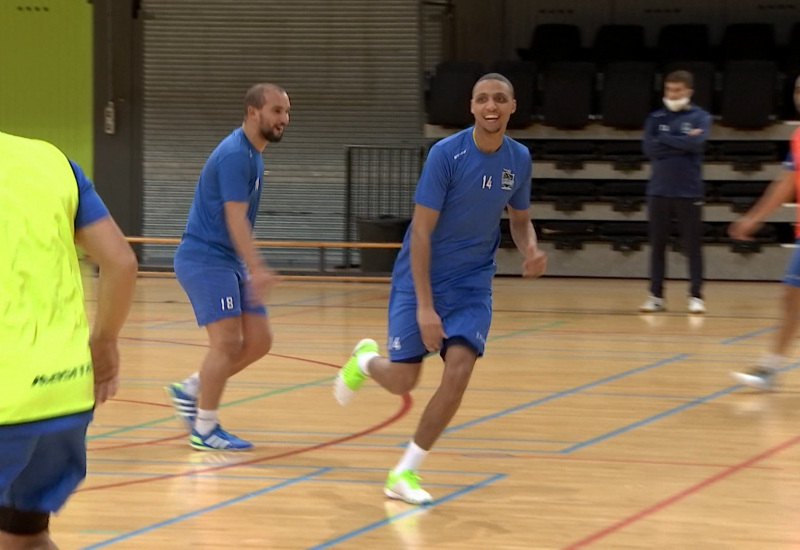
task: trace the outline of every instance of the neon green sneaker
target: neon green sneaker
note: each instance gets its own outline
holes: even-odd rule
[[[377,355],[379,352],[378,344],[372,339],[363,339],[356,344],[350,358],[340,370],[334,384],[334,395],[338,403],[342,405],[348,404],[357,390],[360,389],[367,377],[360,369],[358,365],[358,357],[364,353],[373,353]]]
[[[396,473],[392,470],[389,474],[384,489],[385,495],[393,499],[402,500],[410,504],[417,505],[427,504],[433,501],[431,495],[420,487],[420,478],[416,472],[407,469]]]

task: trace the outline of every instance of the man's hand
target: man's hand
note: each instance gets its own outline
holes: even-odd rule
[[[523,261],[523,277],[531,277],[535,278],[541,276],[544,272],[546,268],[547,260],[546,254],[536,246],[537,247],[529,247],[526,251],[525,257]]]
[[[262,303],[266,303],[270,292],[273,286],[278,282],[279,278],[272,270],[265,266],[261,266],[249,272],[248,284],[252,299],[260,300]]]
[[[116,339],[104,339],[93,337],[89,341],[93,365],[94,379],[94,391],[96,404],[101,404],[111,398],[117,393],[118,385],[119,361],[119,354]]]
[[[752,240],[752,235],[757,232],[762,223],[746,215],[733,222],[729,227],[728,232],[730,237],[737,240]]]
[[[448,337],[443,330],[441,319],[433,307],[417,307],[417,319],[422,339],[426,349],[430,352],[438,351],[441,347],[442,341]]]

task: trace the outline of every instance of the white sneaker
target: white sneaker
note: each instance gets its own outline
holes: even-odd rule
[[[706,309],[705,304],[703,299],[695,297],[690,297],[688,301],[688,312],[695,314],[699,314],[706,313]]]
[[[666,310],[665,302],[663,298],[659,298],[652,295],[650,295],[644,303],[640,306],[639,310],[640,312],[649,313],[664,311]]]
[[[777,388],[776,371],[765,367],[758,366],[746,372],[732,372],[731,375],[738,383],[763,391],[773,391]]]
[[[404,470],[397,473],[390,471],[384,489],[384,494],[390,498],[404,501],[410,504],[419,505],[431,503],[433,500],[430,494],[421,488],[419,484],[420,479],[416,472],[409,470]]]

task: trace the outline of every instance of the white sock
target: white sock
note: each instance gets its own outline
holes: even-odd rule
[[[404,470],[411,470],[416,472],[418,470],[421,463],[429,452],[418,446],[412,439],[409,443],[401,459],[393,470],[394,473],[398,473]]]
[[[360,371],[365,375],[369,376],[368,365],[370,360],[375,357],[379,357],[378,353],[369,351],[371,352],[364,352],[357,355],[357,363]]]
[[[196,372],[185,379],[181,383],[184,392],[194,398],[198,398],[200,383],[199,373]]]
[[[201,436],[205,436],[211,433],[218,424],[217,410],[208,410],[198,409],[196,418],[194,428]]]
[[[782,355],[768,352],[762,354],[761,358],[758,363],[759,366],[772,370],[777,370],[785,359]]]

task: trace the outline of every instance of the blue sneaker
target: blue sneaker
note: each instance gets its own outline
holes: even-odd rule
[[[192,447],[197,450],[206,451],[215,451],[219,450],[228,451],[240,451],[249,450],[253,447],[252,443],[241,439],[223,430],[218,423],[215,428],[207,435],[201,436],[196,430],[192,429],[189,440]]]
[[[185,424],[188,430],[192,430],[197,413],[197,399],[189,395],[183,391],[183,387],[181,383],[173,383],[165,388],[168,399],[174,408],[176,417]]]

